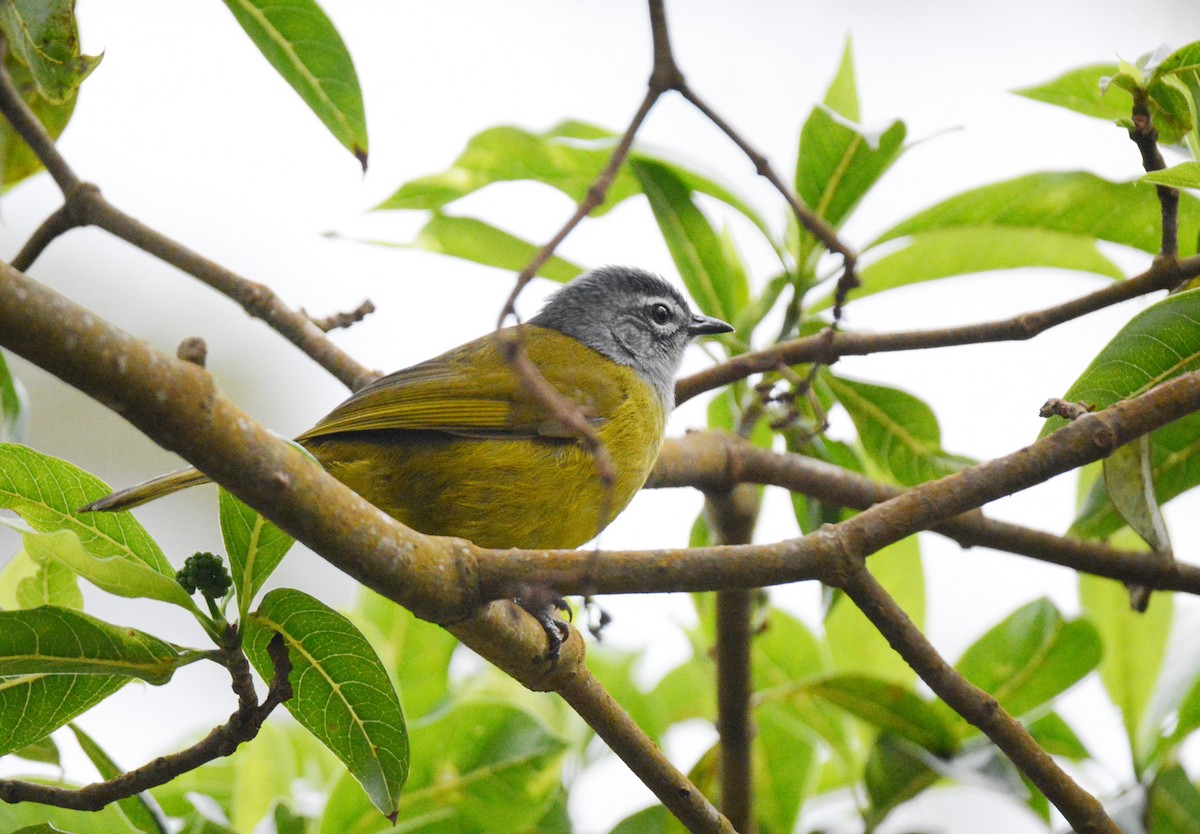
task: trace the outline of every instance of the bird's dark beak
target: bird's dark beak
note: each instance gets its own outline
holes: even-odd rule
[[[732,332],[735,328],[722,320],[698,314],[693,314],[688,329],[688,335],[693,338],[705,335],[711,335]]]

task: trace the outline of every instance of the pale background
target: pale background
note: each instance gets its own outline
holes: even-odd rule
[[[334,339],[367,365],[389,370],[420,360],[491,328],[512,276],[438,256],[325,239],[325,230],[404,242],[419,226],[417,215],[365,214],[402,182],[447,166],[473,133],[506,122],[539,131],[568,116],[621,130],[643,95],[650,57],[647,17],[641,0],[430,3],[330,0],[325,5],[353,54],[364,90],[372,146],[366,177],[251,46],[220,2],[195,0],[85,2],[78,8],[85,51],[105,53],[59,146],[78,173],[131,214],[318,315],[350,309],[369,296],[380,312]],[[894,167],[845,231],[850,245],[861,245],[899,218],[957,191],[1034,170],[1089,169],[1112,178],[1132,178],[1139,171],[1137,152],[1119,129],[1006,93],[1077,66],[1200,39],[1200,5],[1176,0],[1033,2],[693,2],[667,6],[677,55],[690,84],[789,175],[800,124],[831,78],[847,35],[853,36],[864,117],[869,124],[905,118],[914,148]],[[186,335],[207,338],[210,368],[227,394],[281,435],[301,432],[345,395],[344,389],[273,333],[203,286],[96,230],[78,230],[53,245],[30,274],[170,353]],[[852,376],[904,387],[936,406],[948,451],[983,458],[1009,453],[1036,437],[1042,400],[1062,393],[1111,333],[1145,303],[1138,300],[1024,343],[844,360],[839,369]],[[927,632],[949,659],[1017,605],[1047,594],[1068,614],[1078,609],[1072,572],[983,551],[964,552],[934,536],[923,537],[930,596]],[[1102,285],[1099,277],[1025,270],[949,281],[851,304],[846,323],[858,329],[933,327],[1002,317],[1074,297]],[[19,360],[12,363],[33,398],[30,444],[123,486],[180,464],[104,409]],[[138,765],[181,734],[222,719],[234,706],[222,675],[190,666],[163,689],[134,684],[84,718],[82,724],[126,766]],[[641,137],[718,173],[779,220],[781,205],[726,140],[683,102],[673,97],[656,107]],[[894,815],[881,831],[1040,831],[1026,811],[978,788],[935,791]],[[637,198],[571,236],[562,253],[585,265],[636,263],[678,280],[644,203]],[[644,492],[601,539],[606,547],[681,546],[701,499],[694,492]],[[507,184],[470,198],[461,208],[538,242],[548,238],[573,208],[557,191]],[[138,511],[176,563],[196,549],[219,549],[213,494],[198,491]],[[1087,773],[1093,786],[1115,786],[1126,777],[1123,735],[1094,678],[1066,697],[1064,711],[1111,768]],[[601,831],[651,799],[617,763],[588,776],[573,808],[581,832]],[[0,205],[0,253],[9,258],[60,199],[44,175],[11,191]],[[1073,478],[1062,478],[988,508],[996,516],[1062,532],[1073,508]],[[604,602],[616,618],[607,639],[632,646],[688,610],[682,601],[658,596]],[[158,632],[182,641],[201,640],[196,626],[162,605],[107,598],[90,593],[89,609],[120,623],[161,623]],[[351,603],[354,584],[310,553],[294,552],[277,579],[340,606]],[[1168,510],[1178,553],[1188,559],[1197,541],[1194,497],[1184,497]],[[787,503],[774,495],[758,536],[765,541],[795,534]],[[815,624],[817,591],[803,586],[779,593],[785,605]],[[695,733],[674,736],[670,749],[686,769],[711,739]],[[669,632],[655,640],[646,674],[651,680],[682,644]],[[742,227],[735,227],[760,281],[771,262]],[[675,414],[673,433],[704,422],[700,404]],[[526,292],[520,310],[529,316],[551,285],[541,281]],[[87,766],[71,759],[70,773],[90,779]],[[1195,606],[1183,599],[1183,616],[1196,625]],[[1147,261],[1119,255],[1132,271]],[[828,822],[818,809],[804,824]],[[5,538],[0,563],[16,546]]]

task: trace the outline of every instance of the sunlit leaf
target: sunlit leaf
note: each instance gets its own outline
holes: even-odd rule
[[[435,214],[420,230],[410,246],[518,273],[531,262],[541,247],[513,235],[479,219]],[[537,270],[537,275],[562,283],[569,281],[584,271],[582,267],[554,254]]]
[[[240,619],[244,619],[257,593],[294,543],[294,539],[221,487],[219,491],[219,518],[222,535],[230,565],[230,573],[237,592]]]
[[[1022,606],[991,629],[968,648],[956,664],[956,668],[967,680],[994,697],[1002,707],[1014,716],[1022,716],[1043,705],[1079,681],[1100,663],[1103,647],[1096,629],[1086,620],[1066,621],[1048,599],[1042,598]]]
[[[1012,90],[1016,94],[1035,100],[1065,108],[1085,115],[1110,121],[1129,118],[1132,106],[1132,99],[1128,92],[1114,86],[1104,89],[1101,82],[1117,73],[1118,65],[1107,63],[1087,66],[1069,71],[1056,78],[1038,85]]]
[[[940,426],[933,411],[919,398],[898,389],[850,380],[827,373],[823,378],[853,421],[863,448],[872,461],[898,484],[910,486],[950,474],[972,463],[971,459],[946,453],[941,446]]]
[[[367,133],[362,96],[356,72],[347,48],[329,18],[314,0],[225,0],[226,5],[249,37],[279,74],[299,95],[337,140],[357,158],[365,170],[367,159]]]
[[[870,244],[868,249],[886,241],[940,229],[963,228],[1018,228],[1046,233],[1057,232],[1113,242],[1154,254],[1159,251],[1161,242],[1161,208],[1154,190],[1136,182],[1115,183],[1085,172],[1054,172],[1031,174],[970,190],[949,198],[894,226]],[[1185,194],[1180,198],[1179,223],[1182,228],[1200,228],[1200,200]],[[1196,254],[1196,239],[1186,235],[1180,239],[1180,255]]]

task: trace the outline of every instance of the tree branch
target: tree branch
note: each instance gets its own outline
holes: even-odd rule
[[[1098,800],[1082,788],[1043,751],[1022,724],[1002,709],[994,698],[971,684],[940,656],[926,638],[869,572],[856,554],[846,553],[846,569],[835,584],[843,589],[892,646],[943,701],[989,737],[997,746],[1046,796],[1080,834],[1122,834]]]
[[[140,767],[109,780],[74,789],[16,780],[0,780],[0,801],[12,803],[27,801],[75,810],[96,811],[110,804],[166,783],[215,759],[232,754],[239,745],[254,738],[265,720],[275,707],[292,697],[292,689],[288,679],[292,668],[282,636],[275,634],[268,645],[268,651],[274,665],[274,673],[263,703],[258,703],[248,661],[240,648],[223,648],[224,662],[230,674],[232,688],[238,698],[238,707],[225,724],[212,730],[207,736],[191,747],[170,755],[159,757]]]
[[[239,276],[125,214],[105,200],[96,186],[80,180],[57,150],[54,143],[20,94],[0,59],[0,112],[45,165],[64,195],[65,204],[45,221],[21,250],[14,264],[22,272],[59,235],[79,226],[95,225],[200,280],[242,306],[247,313],[264,321],[353,390],[360,388],[379,375],[362,366],[328,340],[323,332],[302,312],[291,310],[267,287]]]
[[[1029,339],[1053,327],[1126,300],[1160,290],[1169,290],[1200,274],[1200,255],[1180,260],[1158,258],[1147,271],[1135,277],[1109,284],[1097,291],[1059,305],[997,321],[939,329],[875,334],[827,332],[778,344],[764,350],[742,354],[706,370],[678,380],[676,384],[676,402],[681,403],[699,394],[756,374],[775,370],[780,364],[789,365],[812,362],[828,365],[844,356]]]

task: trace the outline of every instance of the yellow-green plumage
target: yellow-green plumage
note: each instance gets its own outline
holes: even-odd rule
[[[384,378],[357,393],[299,439],[335,477],[402,522],[427,534],[460,536],[486,547],[571,548],[590,540],[619,513],[645,481],[660,449],[666,420],[666,403],[632,368],[618,364],[557,331],[526,325],[519,333],[529,359],[558,391],[576,402],[593,425],[616,471],[611,491],[600,478],[595,459],[524,385],[504,357],[499,339],[494,333]]]

